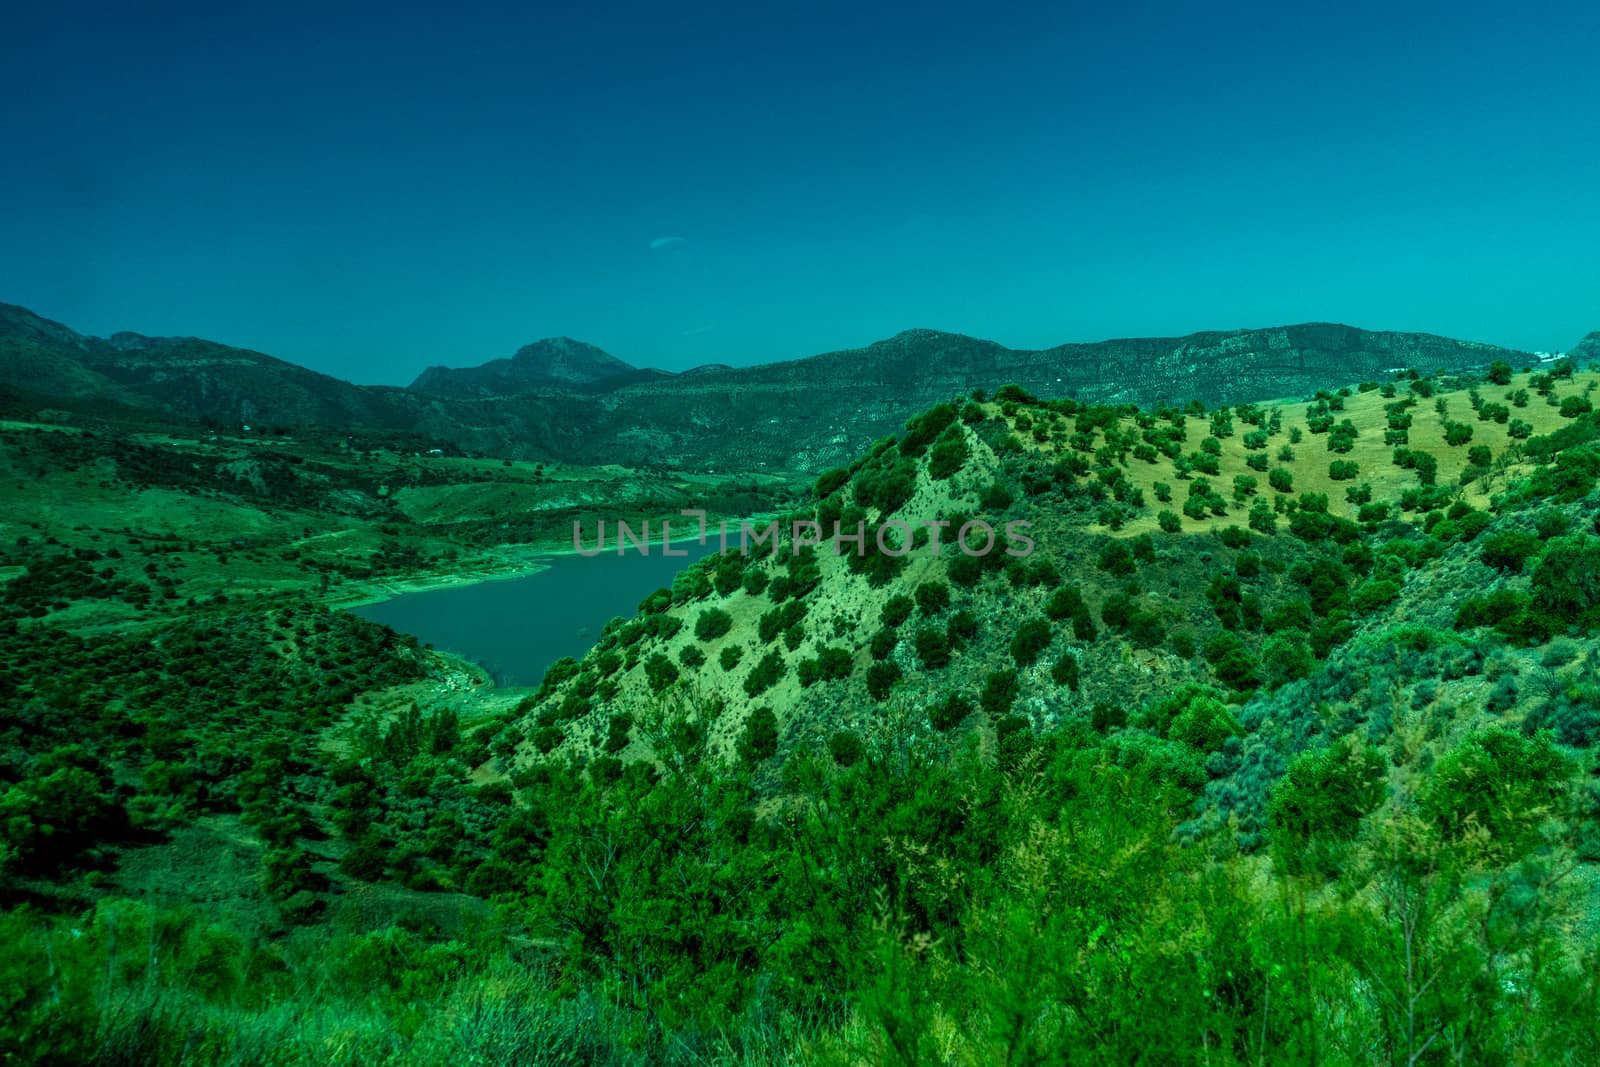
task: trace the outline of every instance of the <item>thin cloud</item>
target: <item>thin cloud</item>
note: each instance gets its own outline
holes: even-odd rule
[[[686,239],[678,236],[662,236],[654,239],[649,242],[649,246],[651,250],[659,250],[679,245],[686,244]]]
[[[708,325],[687,329],[682,331],[682,336],[686,337],[695,336],[709,332],[715,327]]]

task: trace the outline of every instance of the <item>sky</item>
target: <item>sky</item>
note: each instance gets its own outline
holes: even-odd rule
[[[201,336],[249,347],[363,383],[405,384],[428,364],[473,365],[545,336],[579,337],[635,364],[676,370],[707,362],[746,364],[860,346],[915,326],[955,331],[1020,346],[1317,321],[1426,332],[1558,352],[1600,326],[1600,8],[1584,2],[1296,3],[809,3],[225,4],[20,4],[8,10],[0,49],[0,296],[85,332]]]

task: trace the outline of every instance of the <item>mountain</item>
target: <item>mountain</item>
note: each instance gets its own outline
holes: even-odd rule
[[[84,358],[96,341],[77,334],[66,327],[14,305],[0,304],[0,381],[7,385],[57,397],[127,401],[133,399],[112,381],[85,365]]]
[[[638,374],[636,368],[594,346],[565,337],[543,339],[523,347],[510,358],[493,360],[476,367],[455,369],[442,366],[430,366],[410,385],[413,390],[445,396],[466,397],[509,395],[550,388],[581,388]]]
[[[1600,360],[1600,331],[1595,331],[1590,333],[1567,353],[1568,357],[1583,365],[1591,364]]]
[[[197,338],[153,338],[124,333],[105,339],[88,337],[14,306],[0,305],[0,351],[13,355],[0,369],[0,383],[64,396],[123,400],[183,416],[232,422],[367,428],[421,434],[468,449],[511,458],[552,458],[580,464],[652,465],[697,470],[821,470],[847,461],[868,443],[899,428],[910,414],[969,392],[1014,382],[1037,396],[1156,406],[1199,400],[1241,402],[1306,395],[1353,380],[1376,380],[1403,366],[1425,373],[1480,367],[1499,358],[1523,366],[1529,354],[1426,334],[1371,331],[1331,323],[1200,333],[1178,338],[1125,339],[1023,351],[959,334],[913,329],[863,348],[741,368],[712,366],[677,375],[635,368],[591,346],[565,338],[536,342],[507,359],[468,369],[430,368],[409,388],[354,385],[266,355]]]

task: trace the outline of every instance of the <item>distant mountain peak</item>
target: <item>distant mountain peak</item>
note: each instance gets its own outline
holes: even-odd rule
[[[475,367],[459,368],[431,366],[410,385],[414,390],[452,396],[484,396],[513,394],[543,388],[584,386],[636,373],[635,367],[595,346],[569,337],[562,336],[542,339],[523,346],[507,359],[496,359]]]

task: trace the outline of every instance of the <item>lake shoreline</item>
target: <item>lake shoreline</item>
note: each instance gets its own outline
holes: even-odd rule
[[[648,551],[635,547],[631,539],[620,552],[614,539],[608,535],[606,547],[599,551],[579,551],[570,538],[563,541],[542,541],[498,546],[497,551],[503,554],[497,567],[488,555],[463,570],[445,571],[382,579],[364,579],[341,591],[331,591],[318,598],[325,605],[338,609],[363,608],[385,603],[411,594],[461,588],[530,576],[548,569],[558,559],[574,557],[589,558],[637,556],[676,558],[676,552],[669,556],[664,551],[670,544],[655,536],[648,543]],[[704,543],[709,544],[718,540],[718,523],[730,523],[730,547],[737,544],[731,535],[737,532],[739,522],[754,524],[772,521],[775,515],[738,518],[708,518]],[[670,546],[703,544],[696,524],[687,536],[673,536]],[[688,566],[694,557],[684,556],[684,566]]]

